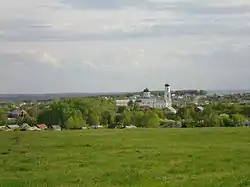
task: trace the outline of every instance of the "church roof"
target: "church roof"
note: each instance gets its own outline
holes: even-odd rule
[[[169,87],[170,85],[169,84],[165,84],[165,87]]]
[[[150,89],[146,88],[142,91],[145,92],[149,92],[149,90]]]

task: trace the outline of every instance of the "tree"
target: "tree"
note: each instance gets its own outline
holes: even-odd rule
[[[37,119],[37,123],[51,125],[59,125],[60,116],[59,115],[57,111],[50,109],[45,109],[39,113]]]
[[[182,125],[182,128],[191,128],[195,127],[196,123],[197,124],[193,119],[189,118],[190,119],[184,119],[181,121]]]
[[[140,111],[140,107],[139,102],[135,101],[133,105],[133,109],[131,110],[136,111]]]
[[[39,110],[38,107],[32,107],[28,109],[27,108],[27,113],[28,113],[30,117],[37,118],[39,114]]]
[[[232,119],[235,125],[238,126],[242,126],[245,121],[246,121],[246,117],[244,115],[240,114],[233,114],[232,117]]]
[[[161,120],[161,126],[162,126],[166,128],[180,128],[181,127],[181,123],[179,121],[171,120]]]
[[[135,125],[137,127],[143,127],[144,125],[143,119],[144,115],[145,114],[141,111],[137,111],[133,113],[132,120],[133,125]]]
[[[123,106],[122,107],[118,107],[117,112],[118,113],[122,113],[127,110],[128,110],[128,108]]]
[[[3,125],[5,125],[8,119],[7,116],[6,112],[2,109],[0,107],[0,126]]]
[[[209,114],[204,116],[204,121],[203,119],[204,123],[204,126],[207,127],[217,127],[224,126],[224,125],[223,121],[217,113],[213,112]]]
[[[164,119],[165,117],[164,111],[161,109],[153,109],[152,112],[154,112],[156,115],[157,113],[157,115],[160,119]]]
[[[246,116],[249,116],[250,118],[250,105],[247,105],[243,107],[243,109],[242,114]]]
[[[184,108],[180,108],[177,113],[177,115],[181,117],[182,119],[187,120],[193,120],[194,117],[195,119],[196,113],[194,109],[194,107],[186,107]]]
[[[201,95],[206,95],[208,93],[204,90],[200,90],[199,93]]]
[[[231,117],[227,114],[221,114],[220,117],[223,122],[224,126],[227,127],[231,127],[235,126],[232,119],[229,118]]]
[[[134,104],[133,100],[129,100],[128,105],[128,106],[132,108],[134,105]]]
[[[202,112],[202,115],[205,116],[209,115],[213,113],[215,111],[211,105],[207,105]]]
[[[143,118],[143,122],[145,126],[145,127],[150,128],[158,127],[160,124],[159,118],[156,113],[155,113],[151,111],[147,112],[146,114],[144,114]]]
[[[68,118],[68,120],[66,122],[66,128],[69,129],[81,129],[82,127],[86,126],[86,122],[84,118],[82,117],[81,113],[79,113],[77,112],[76,114]]]
[[[74,110],[73,109],[69,103],[66,102],[68,101],[57,101],[53,102],[50,106],[50,108],[57,118],[57,124],[64,128],[65,128],[65,124],[69,117],[72,116]]]
[[[88,116],[89,110],[91,107],[87,101],[80,99],[73,99],[75,100],[71,100],[69,101],[74,109],[81,111],[82,115],[84,116]]]
[[[106,125],[112,124],[114,122],[115,118],[115,112],[113,111],[108,111],[110,110],[106,111],[103,111],[101,114],[101,121],[100,119],[101,124]]]
[[[228,108],[228,112],[226,113],[231,114],[235,114],[243,112],[242,111],[242,107],[240,105],[236,104],[230,104]]]
[[[37,123],[37,119],[33,117],[31,117],[28,113],[22,118],[21,122],[22,124],[25,123],[29,124],[31,126],[35,126]]]
[[[130,125],[132,120],[132,115],[130,111],[125,110],[121,115],[121,120],[123,121],[121,121],[123,125]]]
[[[92,112],[90,112],[88,116],[88,117],[87,121],[88,125],[92,126],[93,125],[99,125],[100,124],[100,120],[98,115],[96,113]]]

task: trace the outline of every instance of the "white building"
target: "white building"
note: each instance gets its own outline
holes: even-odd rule
[[[160,97],[152,96],[148,88],[144,89],[142,93],[141,97],[137,98],[136,102],[138,102],[140,107],[158,108],[161,109],[169,109],[171,112],[176,113],[176,111],[172,106],[172,102],[170,85],[169,84],[165,84],[164,96],[162,98]],[[117,106],[127,106],[127,103],[130,101],[128,100],[117,100],[116,103]]]
[[[122,107],[123,106],[128,106],[128,104],[130,100],[128,99],[124,99],[126,100],[116,100],[116,106]]]
[[[151,95],[151,94],[148,88],[144,89],[141,98],[139,98],[139,103],[140,107],[144,107],[155,108],[164,109],[166,108],[170,110],[171,112],[176,113],[176,110],[172,107],[172,103],[171,92],[170,86],[169,84],[165,84],[165,87],[164,94],[163,98],[156,97]]]

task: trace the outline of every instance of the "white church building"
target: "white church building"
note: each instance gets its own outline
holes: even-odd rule
[[[147,88],[144,89],[141,96],[139,98],[133,99],[134,102],[138,102],[140,107],[145,107],[163,109],[169,109],[171,112],[176,113],[176,111],[172,106],[172,102],[170,85],[169,84],[165,84],[164,96],[162,98],[160,97],[152,96],[149,89]],[[130,101],[128,100],[117,100],[116,103],[117,106],[125,106]]]

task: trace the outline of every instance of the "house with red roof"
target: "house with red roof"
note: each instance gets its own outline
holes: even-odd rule
[[[47,130],[49,128],[44,124],[38,124],[37,127],[38,128],[42,130]]]

